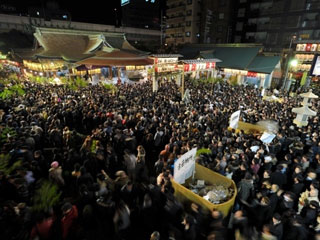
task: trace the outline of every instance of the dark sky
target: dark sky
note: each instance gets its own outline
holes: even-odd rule
[[[83,1],[79,0],[75,1],[76,0],[30,0],[26,1],[16,0],[0,0],[0,4],[6,4],[14,6],[17,8],[18,12],[25,14],[28,12],[28,7],[34,7],[45,8],[48,2],[57,2],[60,8],[60,9],[70,11],[71,15],[73,21],[78,21],[95,23],[108,24],[115,25],[115,13],[114,9],[117,8],[119,19],[121,16],[120,0],[87,0]]]
[[[110,24],[115,25],[115,12],[114,10],[116,7],[117,11],[118,17],[120,17],[121,11],[120,4],[120,0],[89,0],[83,1],[76,3],[73,1],[60,0],[59,3],[61,9],[67,9],[71,14],[73,22],[74,21],[90,22],[95,23]]]
[[[68,11],[71,15],[72,21],[77,21],[95,23],[114,25],[116,23],[115,19],[116,15],[114,9],[117,9],[117,17],[120,23],[121,15],[121,8],[120,4],[121,0],[87,0],[83,1],[79,0],[75,1],[76,0],[30,0],[26,1],[18,0],[0,0],[0,4],[6,4],[15,6],[20,13],[26,14],[29,7],[33,7],[46,8],[47,2],[54,2],[58,3],[60,9]],[[165,0],[155,0],[160,2],[161,9],[165,7]],[[133,2],[137,0],[129,0]]]

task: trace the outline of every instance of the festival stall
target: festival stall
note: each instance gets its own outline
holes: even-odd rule
[[[196,155],[196,149],[192,149],[177,160],[174,165],[174,179],[172,179],[172,184],[175,191],[175,196],[180,203],[193,202],[201,206],[206,213],[213,210],[220,210],[225,218],[228,215],[234,204],[237,193],[237,187],[233,181],[196,163],[195,161]]]

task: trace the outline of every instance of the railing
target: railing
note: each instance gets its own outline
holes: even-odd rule
[[[170,8],[166,10],[167,14],[173,13],[176,12],[184,11],[186,8],[186,6],[184,5],[180,6],[177,6],[173,8]]]
[[[167,23],[176,22],[184,22],[185,18],[185,16],[174,16],[176,17],[171,17],[167,19]]]
[[[183,27],[175,27],[167,29],[166,30],[166,34],[170,34],[182,32],[184,33],[185,28]]]
[[[260,24],[258,22],[257,27],[257,29],[258,31],[263,30],[269,29],[270,27],[270,23]]]

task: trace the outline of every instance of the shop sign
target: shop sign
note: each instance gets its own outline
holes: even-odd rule
[[[257,77],[257,73],[255,72],[248,72],[247,75],[247,77]]]
[[[313,52],[320,51],[320,44],[312,43],[305,43],[301,44],[297,44],[296,49],[297,52]]]

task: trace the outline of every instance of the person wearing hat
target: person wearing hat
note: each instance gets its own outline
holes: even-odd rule
[[[59,186],[63,186],[64,184],[64,180],[62,176],[62,169],[57,161],[55,161],[51,163],[51,168],[49,170],[49,179],[53,182],[59,185]]]

